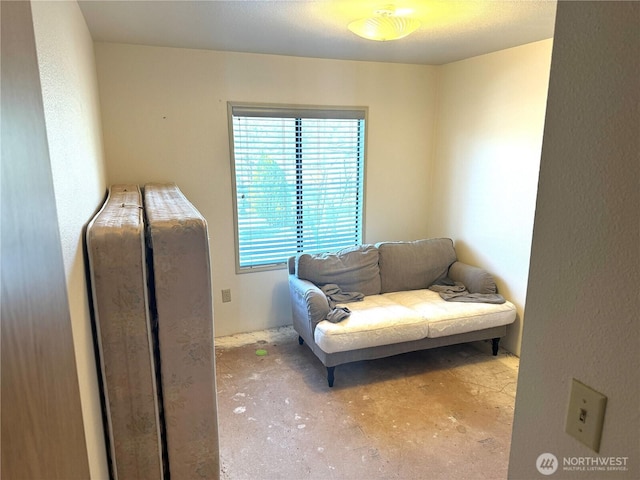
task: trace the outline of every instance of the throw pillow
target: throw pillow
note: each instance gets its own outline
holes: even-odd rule
[[[470,293],[491,294],[497,294],[497,288],[493,276],[487,271],[481,268],[464,264],[460,262],[455,262],[450,268],[449,275],[464,284]]]

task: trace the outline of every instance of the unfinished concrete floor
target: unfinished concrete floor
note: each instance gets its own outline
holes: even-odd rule
[[[291,328],[216,338],[217,383],[222,478],[226,480],[247,479],[355,479],[499,479],[507,477],[507,472],[518,368],[518,358],[501,350],[497,358],[490,355],[490,344],[459,345],[411,353],[383,359],[342,365],[335,369],[335,387],[328,388],[325,368],[306,345],[298,345],[297,336]],[[263,356],[255,355],[258,349],[268,352]]]

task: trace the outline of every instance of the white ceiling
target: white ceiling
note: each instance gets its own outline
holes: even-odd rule
[[[475,0],[471,1],[445,0],[241,0],[230,1],[214,0],[202,1],[184,0],[174,1],[156,0],[146,1],[80,0],[79,4],[94,41],[310,57],[439,65],[552,37],[556,10],[556,0]],[[389,42],[375,42],[359,38],[346,29],[349,22],[372,15],[373,11],[388,4],[401,8],[411,8],[422,24],[418,31],[403,39]]]

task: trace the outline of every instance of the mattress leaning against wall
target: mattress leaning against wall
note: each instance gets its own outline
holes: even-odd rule
[[[93,301],[103,381],[111,456],[111,470],[115,479],[163,479],[163,468],[159,410],[148,301],[146,266],[145,235],[141,193],[137,185],[112,185],[104,205],[88,225],[86,237],[91,279]]]
[[[175,184],[147,184],[144,188],[145,212],[148,224],[148,237],[153,265],[164,410],[170,474],[172,479],[219,478],[219,454],[216,393],[212,295],[207,225],[205,219],[186,198]]]

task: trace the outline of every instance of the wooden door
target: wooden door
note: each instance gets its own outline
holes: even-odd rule
[[[65,279],[45,125],[30,1],[1,1],[1,8],[1,194],[1,330],[1,475],[3,479],[88,479],[89,472]]]

